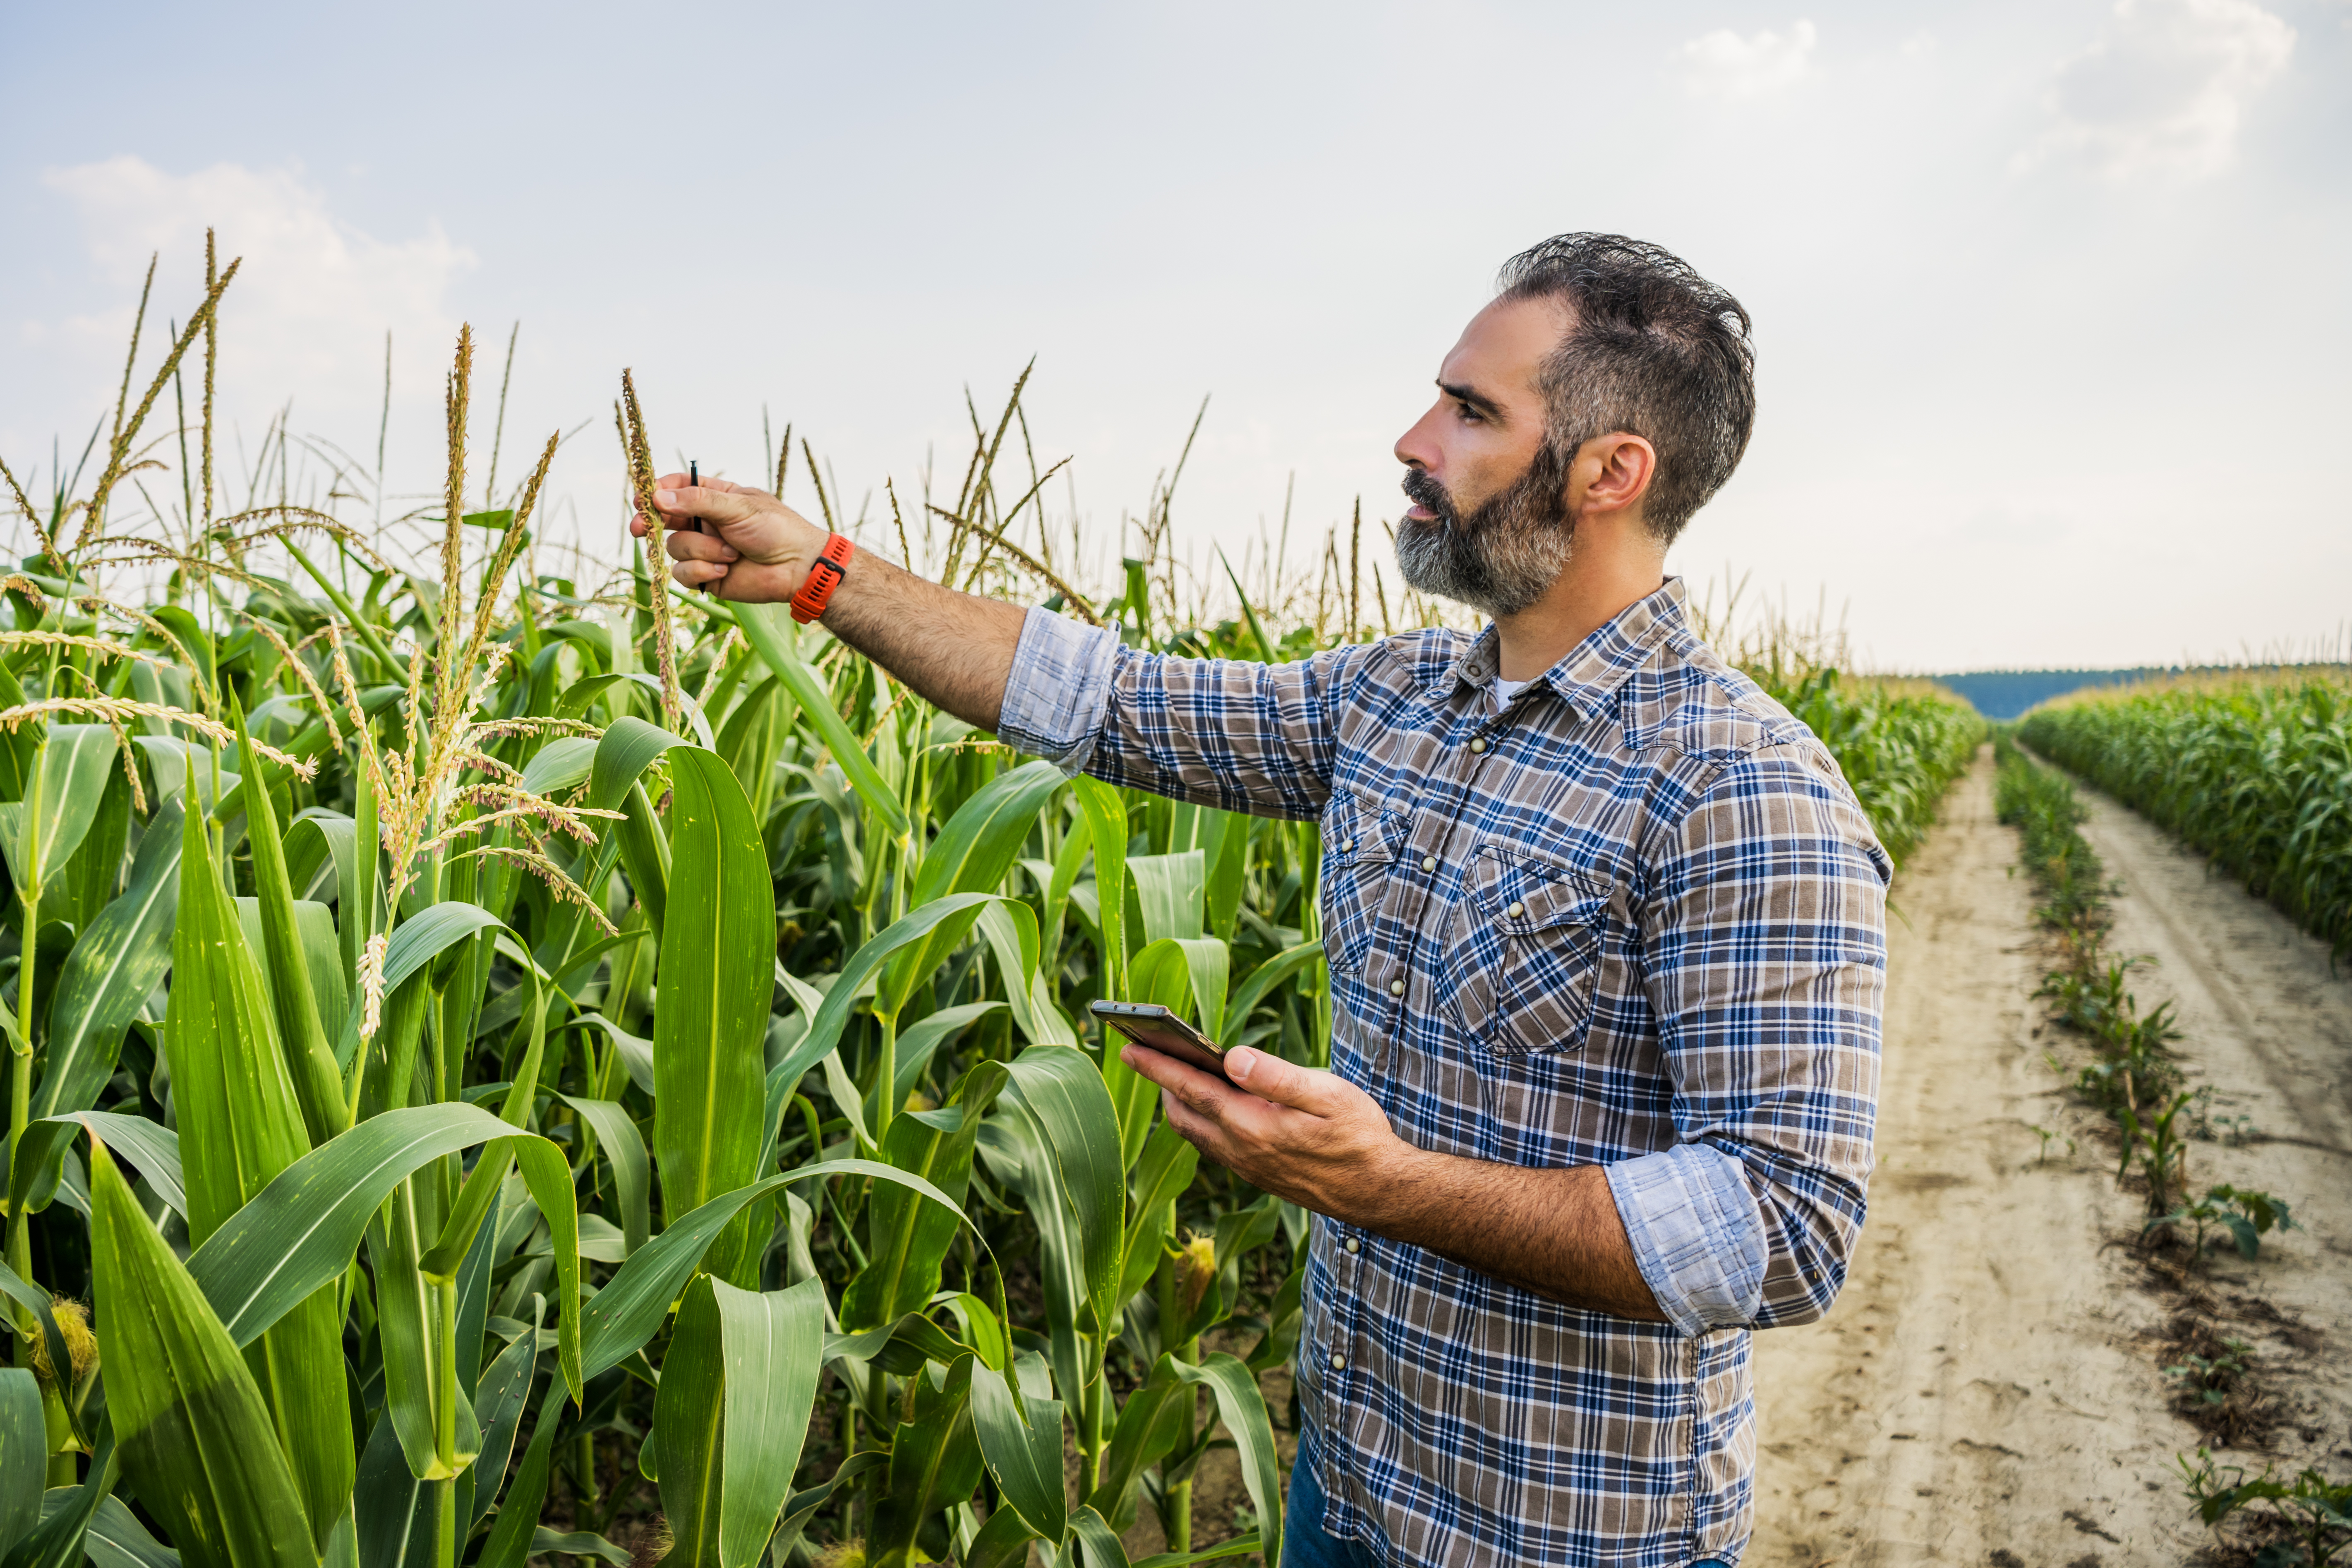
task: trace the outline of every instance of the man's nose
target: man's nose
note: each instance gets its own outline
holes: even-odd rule
[[[1402,436],[1393,447],[1393,454],[1400,462],[1410,468],[1426,472],[1435,468],[1441,453],[1431,426],[1436,411],[1433,407]]]

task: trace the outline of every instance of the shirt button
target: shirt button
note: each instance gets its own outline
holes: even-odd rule
[[[1438,868],[1439,861],[1433,857],[1425,857],[1422,863],[1422,869],[1425,872],[1434,872]]]
[[[1402,979],[1392,980],[1389,987],[1391,994],[1396,996],[1401,996],[1404,994],[1406,990],[1406,983]]]
[[[1329,1356],[1329,1365],[1333,1371],[1344,1371],[1347,1364],[1345,1355],[1336,1352]]]
[[[1357,1254],[1360,1252],[1360,1240],[1351,1237],[1345,1243],[1345,1250],[1350,1254]]]
[[[1343,852],[1352,852],[1356,847],[1356,841],[1352,837],[1342,842],[1340,847]]]
[[[1515,901],[1507,906],[1506,912],[1508,917],[1516,919],[1525,915],[1525,905],[1520,902]]]
[[[1475,754],[1484,752],[1487,748],[1487,742],[1482,737],[1473,739],[1469,743],[1469,751]]]

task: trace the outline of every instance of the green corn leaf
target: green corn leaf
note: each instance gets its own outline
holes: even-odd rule
[[[939,1287],[942,1260],[957,1231],[957,1219],[904,1187],[887,1186],[876,1190],[868,1204],[869,1260],[843,1291],[840,1321],[852,1331],[892,1321],[926,1305]],[[885,1140],[884,1157],[894,1166],[923,1178],[961,1206],[967,1193],[971,1159],[982,1121],[1010,1077],[1003,1064],[982,1061],[961,1078],[950,1103],[938,1110],[907,1114],[894,1120]]]
[[[500,1505],[498,1518],[476,1561],[476,1568],[522,1568],[534,1546],[538,1519],[546,1492],[556,1431],[561,1424],[562,1389],[551,1388],[541,1405],[535,1434]]]
[[[1222,1030],[1214,1037],[1228,1048],[1236,1043],[1252,1013],[1280,984],[1322,958],[1324,949],[1319,940],[1309,940],[1283,950],[1258,966],[1232,995]]]
[[[1201,831],[1206,856],[1205,880],[1206,923],[1210,933],[1230,943],[1234,939],[1247,878],[1247,850],[1252,819],[1237,814],[1205,808],[1201,810]]]
[[[972,795],[949,819],[924,854],[909,901],[911,909],[954,893],[995,891],[1000,888],[1026,838],[1035,829],[1037,816],[1067,780],[1053,763],[1039,760],[997,776]],[[877,1009],[895,1017],[918,981],[929,975],[962,937],[962,929],[949,926],[892,961],[877,997]]]
[[[48,1449],[39,1383],[30,1368],[0,1369],[0,1550],[14,1545],[30,1534],[40,1520],[48,1457]]]
[[[358,1462],[353,1500],[359,1560],[363,1568],[427,1568],[431,1562],[436,1503],[435,1486],[412,1472],[393,1419],[379,1419]]]
[[[1274,646],[1231,563],[1219,550],[1219,557],[1234,588],[1248,626],[1255,643],[1262,661],[1270,664],[1277,662]]]
[[[94,1568],[180,1568],[184,1559],[178,1552],[157,1542],[121,1499],[110,1495],[100,1500],[88,1525],[83,1546]]]
[[[482,1448],[474,1467],[475,1492],[467,1524],[468,1528],[487,1513],[503,1482],[536,1369],[538,1356],[540,1311],[535,1308],[527,1331],[502,1351],[476,1384],[472,1403],[483,1433]]]
[[[532,1556],[554,1554],[594,1558],[618,1568],[627,1568],[635,1559],[631,1552],[592,1531],[580,1531],[561,1532],[541,1525],[534,1531],[530,1550]]]
[[[1094,1063],[1081,1052],[1062,1047],[1033,1047],[1015,1058],[1001,1104],[1016,1108],[1030,1126],[1032,1144],[1022,1152],[1027,1192],[1043,1237],[1048,1270],[1067,1281],[1064,1289],[1091,1314],[1092,1329],[1084,1321],[1072,1327],[1098,1334],[1114,1321],[1123,1254],[1126,1193],[1119,1129],[1109,1095]],[[1066,1346],[1055,1368],[1057,1382],[1066,1390],[1084,1386],[1089,1376],[1069,1363]]]
[[[70,1365],[70,1352],[54,1317],[52,1297],[47,1291],[37,1289],[20,1277],[5,1263],[0,1263],[0,1292],[29,1312],[37,1323],[52,1366]],[[13,1315],[0,1310],[0,1327],[16,1332],[19,1320]]]
[[[247,789],[247,834],[252,851],[252,870],[263,940],[261,950],[278,1038],[311,1143],[322,1142],[342,1129],[345,1111],[341,1073],[331,1049],[313,988],[306,942],[297,928],[295,902],[281,837],[268,789],[257,786],[264,776],[241,710],[236,717],[243,774],[257,786]]]
[[[1260,1521],[1266,1561],[1280,1562],[1283,1500],[1280,1485],[1281,1468],[1266,1406],[1254,1373],[1241,1362],[1230,1354],[1217,1352],[1197,1366],[1171,1362],[1171,1370],[1186,1383],[1207,1387],[1214,1397],[1219,1415],[1234,1443],[1244,1481]]]
[[[159,805],[134,859],[127,888],[80,934],[58,980],[49,1013],[47,1066],[30,1107],[34,1117],[54,1116],[84,1109],[94,1101],[110,1077],[124,1030],[170,965],[182,844],[181,805],[175,801]]]
[[[674,904],[663,931],[654,1045],[656,1091],[654,1143],[667,1215],[673,1219],[755,1178],[762,1142],[763,1061],[775,943],[774,897],[764,847],[742,789],[723,761],[709,751],[678,747],[670,755],[672,872],[696,894]],[[751,1240],[749,1215],[719,1247],[714,1268],[730,1277]]]
[[[783,605],[739,604],[728,607],[749,643],[801,706],[864,804],[895,837],[905,837],[914,830],[902,805],[841,716],[831,694],[796,652],[796,634]]]
[[[354,982],[364,939],[360,931],[362,921],[350,916],[362,907],[361,881],[364,872],[359,850],[359,825],[352,816],[314,806],[299,814],[289,826],[283,842],[291,883],[301,897],[311,898],[321,895],[320,880],[331,875],[340,909],[346,916],[338,924],[338,954],[346,998]],[[328,1009],[321,996],[321,1020],[332,1034],[341,1034],[341,1014]],[[354,786],[363,797],[367,792],[362,777]]]
[[[383,1215],[369,1228],[367,1239],[373,1272],[387,1421],[394,1427],[411,1473],[426,1481],[452,1479],[468,1468],[479,1451],[480,1435],[462,1387],[456,1391],[456,1409],[442,1407],[442,1334],[447,1307],[420,1261],[420,1229],[433,1218],[419,1189],[424,1183],[414,1178],[394,1188]],[[449,1436],[444,1441],[442,1422],[446,1419]]]
[[[363,1121],[297,1163],[226,1223],[189,1259],[188,1268],[232,1336],[244,1343],[263,1332],[296,1301],[345,1273],[374,1213],[401,1182],[433,1160],[494,1139],[509,1139],[530,1193],[551,1226],[557,1275],[562,1382],[576,1393],[581,1386],[576,1211],[569,1167],[560,1151],[542,1138],[516,1134],[512,1126],[480,1108],[454,1102],[394,1110]]]
[[[594,1299],[583,1315],[584,1373],[593,1378],[618,1363],[651,1339],[715,1237],[748,1205],[790,1184],[839,1174],[862,1175],[911,1188],[962,1218],[961,1208],[924,1179],[875,1161],[848,1158],[816,1163],[725,1194],[676,1221],[623,1264]]]
[[[451,948],[501,922],[489,911],[472,902],[451,900],[431,905],[404,919],[391,933],[385,948],[383,993],[389,999],[414,975]],[[360,1008],[352,1007],[336,1050],[337,1062],[346,1071],[359,1047]],[[388,1026],[375,1037],[379,1045],[388,1040],[393,1031]]]
[[[656,1405],[664,1507],[676,1543],[668,1559],[686,1568],[745,1568],[760,1560],[785,1507],[814,1405],[824,1339],[824,1288],[814,1279],[783,1291],[764,1294],[737,1289],[708,1274],[697,1277],[681,1303]]]
[[[11,1205],[37,1213],[55,1197],[61,1168],[60,1152],[86,1130],[105,1140],[145,1176],[166,1204],[184,1218],[187,1207],[177,1132],[141,1117],[108,1112],[85,1111],[76,1115],[44,1119],[27,1125],[12,1169]]]
[[[924,1542],[925,1527],[940,1510],[968,1497],[981,1478],[984,1464],[971,1420],[970,1392],[975,1356],[960,1355],[937,1385],[923,1373],[909,1380],[911,1418],[899,1423],[893,1433],[887,1485],[876,1505],[867,1544],[871,1568],[897,1568],[914,1560],[919,1548],[929,1557],[944,1555],[945,1539]]]
[[[968,1568],[1024,1568],[1030,1558],[1029,1543],[1038,1538],[1018,1510],[1007,1506],[992,1511],[960,1560]]]
[[[44,894],[42,920],[61,920],[79,930],[88,926],[119,893],[131,814],[131,795],[128,777],[120,766],[109,766],[103,779],[103,794],[88,831]]]
[[[983,908],[977,922],[995,958],[1016,1026],[1032,1044],[1077,1046],[1075,1029],[1048,996],[1039,971],[1040,951],[1035,916],[1026,903],[1009,900]]]
[[[77,1568],[86,1558],[101,1568],[179,1568],[179,1553],[158,1546],[111,1491],[121,1479],[120,1455],[110,1419],[101,1412],[90,1463],[80,1485],[71,1489],[59,1488],[43,1497],[41,1522],[31,1534],[16,1542],[6,1556],[7,1568]]]
[[[1263,1552],[1265,1542],[1260,1531],[1250,1531],[1205,1549],[1183,1553],[1157,1553],[1132,1563],[1129,1568],[1189,1568],[1192,1564],[1237,1557],[1258,1555]]]
[[[1005,1002],[990,1000],[961,1005],[930,1015],[901,1034],[898,1042],[898,1075],[894,1088],[895,1102],[903,1105],[913,1092],[937,1049],[977,1019],[1005,1007]]]
[[[971,918],[993,895],[966,893],[945,896],[911,911],[868,941],[853,955],[810,1019],[808,1030],[767,1076],[767,1125],[761,1152],[754,1169],[765,1170],[773,1158],[780,1110],[803,1076],[834,1052],[866,981],[899,949],[923,939],[947,922],[959,921],[968,930]]]
[[[1168,939],[1198,938],[1205,930],[1204,899],[1207,858],[1203,850],[1192,849],[1175,854],[1133,857],[1128,863],[1141,919],[1143,942],[1149,943]]]
[[[591,1127],[599,1151],[611,1163],[622,1219],[624,1258],[646,1244],[650,1235],[650,1165],[645,1142],[636,1124],[623,1107],[612,1101],[559,1095]]]
[[[196,1285],[154,1229],[101,1145],[93,1151],[91,1164],[93,1283],[110,1414],[121,1448],[123,1467],[142,1504],[165,1525],[189,1568],[312,1568],[318,1559],[299,1494],[251,1373]]]
[[[527,792],[544,796],[572,789],[590,778],[601,740],[596,737],[574,735],[555,737],[541,747],[523,768],[520,787]]]
[[[1003,1373],[982,1363],[971,1373],[972,1414],[981,1450],[1007,1505],[1019,1513],[1034,1536],[1058,1542],[1069,1523],[1063,1468],[1064,1406],[1058,1400],[1034,1398],[1013,1387]]]
[[[1128,822],[1124,800],[1118,788],[1094,779],[1082,777],[1075,781],[1075,790],[1089,829],[1095,864],[1099,927],[1103,941],[1103,966],[1111,982],[1107,995],[1117,1000],[1129,1000],[1125,914],[1128,888]]]
[[[181,882],[165,1036],[179,1127],[190,1238],[201,1247],[224,1223],[310,1152],[310,1142],[264,984],[216,872],[203,819],[184,816]],[[338,1300],[324,1282],[247,1349],[247,1357],[320,1544],[350,1495],[353,1475]]]
[[[656,1089],[652,1045],[650,1041],[626,1032],[606,1016],[594,1013],[583,1013],[572,1020],[576,1025],[594,1026],[603,1032],[612,1043],[630,1080],[649,1098],[654,1096]]]
[[[26,801],[0,804],[0,850],[5,850],[9,872],[18,887],[51,887],[91,828],[108,787],[108,772],[115,766],[119,748],[110,726],[52,724],[39,755],[36,776],[28,783]]]
[[[0,799],[17,800],[22,799],[26,783],[34,770],[40,745],[49,727],[47,721],[37,717],[13,729],[0,732]],[[14,708],[26,705],[29,700],[16,677],[5,661],[0,661],[0,706]]]
[[[1083,1548],[1085,1568],[1131,1568],[1118,1534],[1099,1513],[1091,1508],[1081,1508],[1071,1521],[1073,1531]]]

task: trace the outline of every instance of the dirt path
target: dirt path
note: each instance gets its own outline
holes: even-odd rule
[[[2104,1121],[2071,1104],[2044,1055],[2074,1048],[2043,1030],[2032,994],[2042,970],[2013,835],[1994,822],[1989,749],[1895,887],[1885,1075],[1872,1215],[1843,1297],[1822,1325],[1759,1335],[1758,1525],[1748,1564],[1955,1563],[2022,1568],[2188,1562],[2209,1540],[2183,1501],[2173,1456],[2199,1446],[2198,1430],[2172,1413],[2152,1350],[2182,1300],[2151,1288],[2151,1271],[2130,1248],[2108,1244],[2137,1228],[2140,1198],[2116,1189]],[[2352,1342],[2352,978],[2332,978],[2318,946],[2122,809],[2103,804],[2087,833],[2128,891],[2118,902],[2115,952],[2158,953],[2163,967],[2138,976],[2141,1001],[2178,1000],[2193,1083],[2210,1082],[2275,1142],[2194,1147],[2192,1176],[2262,1186],[2290,1199],[2310,1229],[2266,1250],[2259,1266],[2217,1262],[2203,1301],[2273,1360],[2304,1368],[2275,1450],[2299,1460],[2352,1444],[2344,1352]],[[2256,1286],[2291,1323],[2243,1324]]]

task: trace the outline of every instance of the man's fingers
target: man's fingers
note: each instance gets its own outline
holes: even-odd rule
[[[699,479],[698,488],[721,494],[730,494],[769,500],[775,498],[754,487],[740,485],[715,477],[704,477]],[[674,472],[656,479],[657,493],[662,490],[681,491],[694,488],[688,474]]]
[[[655,503],[669,519],[704,519],[722,526],[749,520],[770,500],[763,494],[719,485],[716,481],[698,486],[664,486],[655,490]]]
[[[740,558],[740,552],[718,538],[697,531],[667,531],[664,542],[666,550],[675,560],[712,562],[729,563]]]
[[[720,581],[728,575],[729,566],[719,563],[698,559],[680,560],[672,569],[672,579],[684,587],[693,589]]]
[[[1227,1077],[1252,1096],[1322,1117],[1335,1115],[1344,1109],[1349,1097],[1347,1085],[1331,1073],[1306,1068],[1252,1047],[1239,1047],[1225,1056]]]

